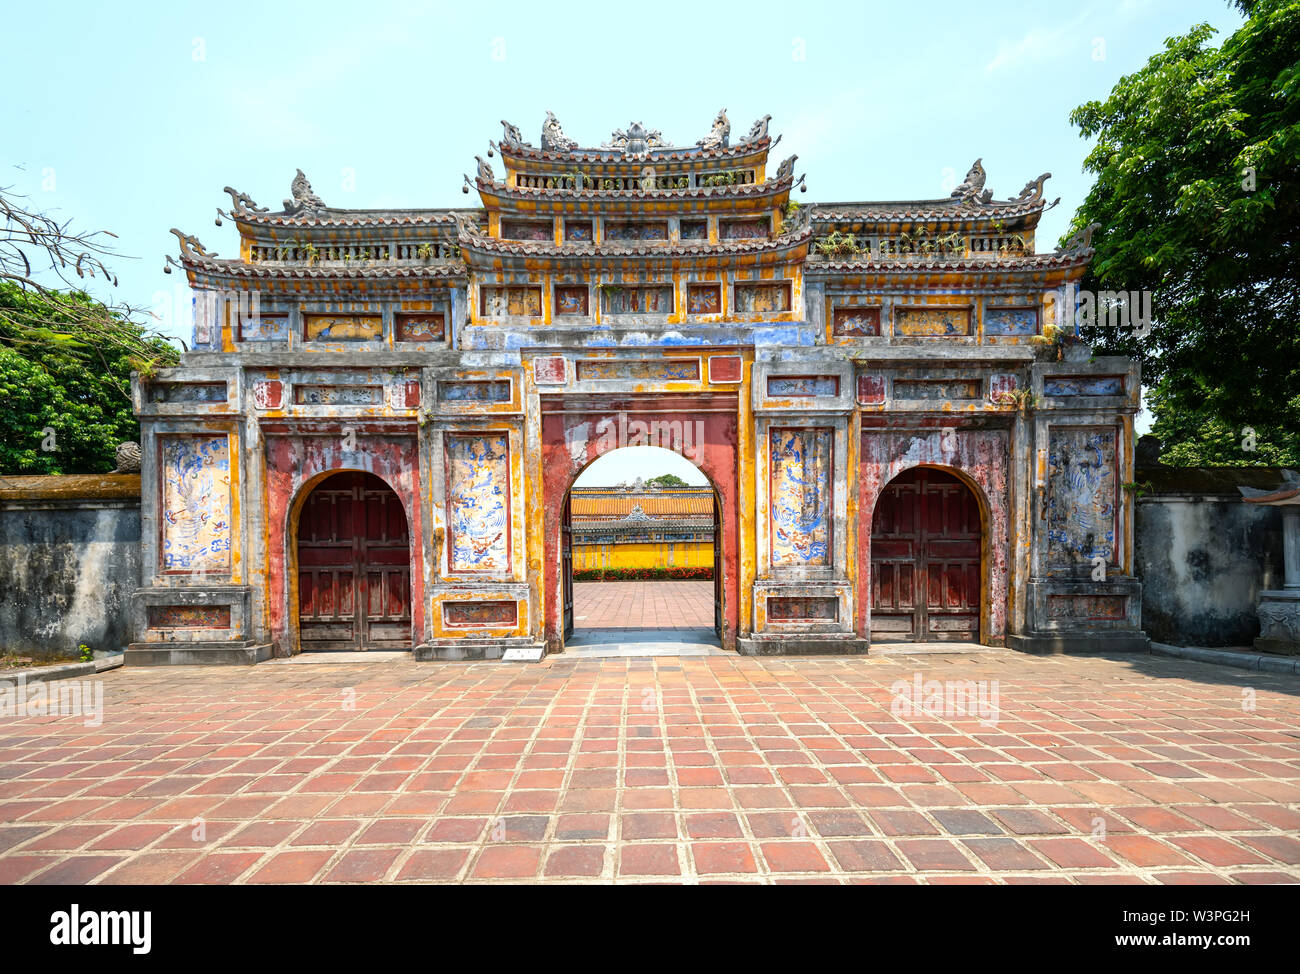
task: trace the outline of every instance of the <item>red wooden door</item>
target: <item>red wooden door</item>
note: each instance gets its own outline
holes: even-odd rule
[[[978,504],[970,489],[955,476],[934,469],[916,468],[900,475],[885,486],[877,502],[871,530],[871,636],[878,641],[979,641],[981,526]]]
[[[378,476],[349,472],[330,476],[312,491],[301,513],[298,530],[299,625],[302,650],[402,649],[411,647],[410,551],[405,512],[396,494]]]

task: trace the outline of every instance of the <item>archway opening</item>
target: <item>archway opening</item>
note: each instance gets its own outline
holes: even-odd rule
[[[410,542],[406,514],[398,495],[380,477],[357,470],[330,474],[313,487],[301,506],[296,535],[299,640],[302,651],[342,651],[411,649],[412,643]]]
[[[963,480],[948,471],[920,466],[901,473],[883,488],[876,504],[871,527],[870,629],[873,642],[908,641],[979,641],[982,600],[982,516],[977,496]]]
[[[573,483],[565,499],[561,546],[564,581],[564,639],[577,646],[586,638],[644,641],[654,639],[716,642],[722,631],[723,584],[720,503],[717,493],[703,472],[680,454],[658,447],[628,447],[607,452],[590,464]]]

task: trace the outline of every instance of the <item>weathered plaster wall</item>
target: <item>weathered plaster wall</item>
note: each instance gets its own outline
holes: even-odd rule
[[[40,657],[76,654],[82,642],[95,650],[121,651],[130,640],[130,597],[141,581],[140,513],[138,480],[135,476],[135,499],[69,498],[58,500],[0,500],[0,649]],[[23,480],[60,480],[52,477]]]
[[[1156,641],[1185,646],[1250,646],[1260,630],[1256,610],[1261,590],[1282,587],[1282,529],[1280,509],[1248,504],[1230,496],[1203,495],[1143,496],[1136,506],[1136,570],[1143,583],[1142,614],[1144,631]]]

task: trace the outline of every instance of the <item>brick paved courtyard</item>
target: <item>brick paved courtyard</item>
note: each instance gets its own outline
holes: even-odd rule
[[[999,651],[980,655],[835,659],[737,658],[575,661],[556,656],[538,665],[391,662],[113,671],[104,675],[104,723],[94,728],[73,717],[8,717],[0,721],[0,883],[487,881],[651,881],[1083,883],[1293,883],[1300,875],[1300,680],[1163,658],[1035,658]],[[1000,709],[996,727],[971,719],[891,714],[892,683],[921,680],[997,680]]]
[[[625,582],[578,582],[574,584],[575,628],[714,628],[714,583],[710,581],[629,581]]]

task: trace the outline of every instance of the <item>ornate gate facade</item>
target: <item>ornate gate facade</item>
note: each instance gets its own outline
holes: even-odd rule
[[[724,111],[703,138],[679,146],[639,124],[581,148],[549,113],[536,146],[510,123],[464,186],[478,197],[465,208],[339,209],[321,199],[300,171],[281,210],[269,210],[231,187],[224,217],[239,233],[237,257],[219,258],[179,229],[179,268],[196,294],[193,339],[180,367],[136,380],[133,392],[142,427],[144,550],[128,663],[250,662],[319,645],[412,644],[417,659],[533,659],[560,649],[571,620],[563,500],[576,473],[600,451],[651,444],[678,450],[705,470],[719,497],[717,613],[723,646],[752,654],[866,652],[871,638],[974,639],[1037,651],[1144,648],[1132,551],[1132,446],[1141,385],[1135,363],[1066,343],[1091,250],[1091,227],[1046,254],[1034,250],[1047,173],[996,199],[978,161],[948,198],[798,205],[796,156],[770,161],[769,116],[734,138]],[[316,480],[342,471],[372,472],[393,488],[408,530],[355,531],[332,519],[340,504],[370,512],[366,485]],[[891,483],[914,467],[951,470],[962,486],[929,472]],[[408,598],[397,552],[407,544]]]

